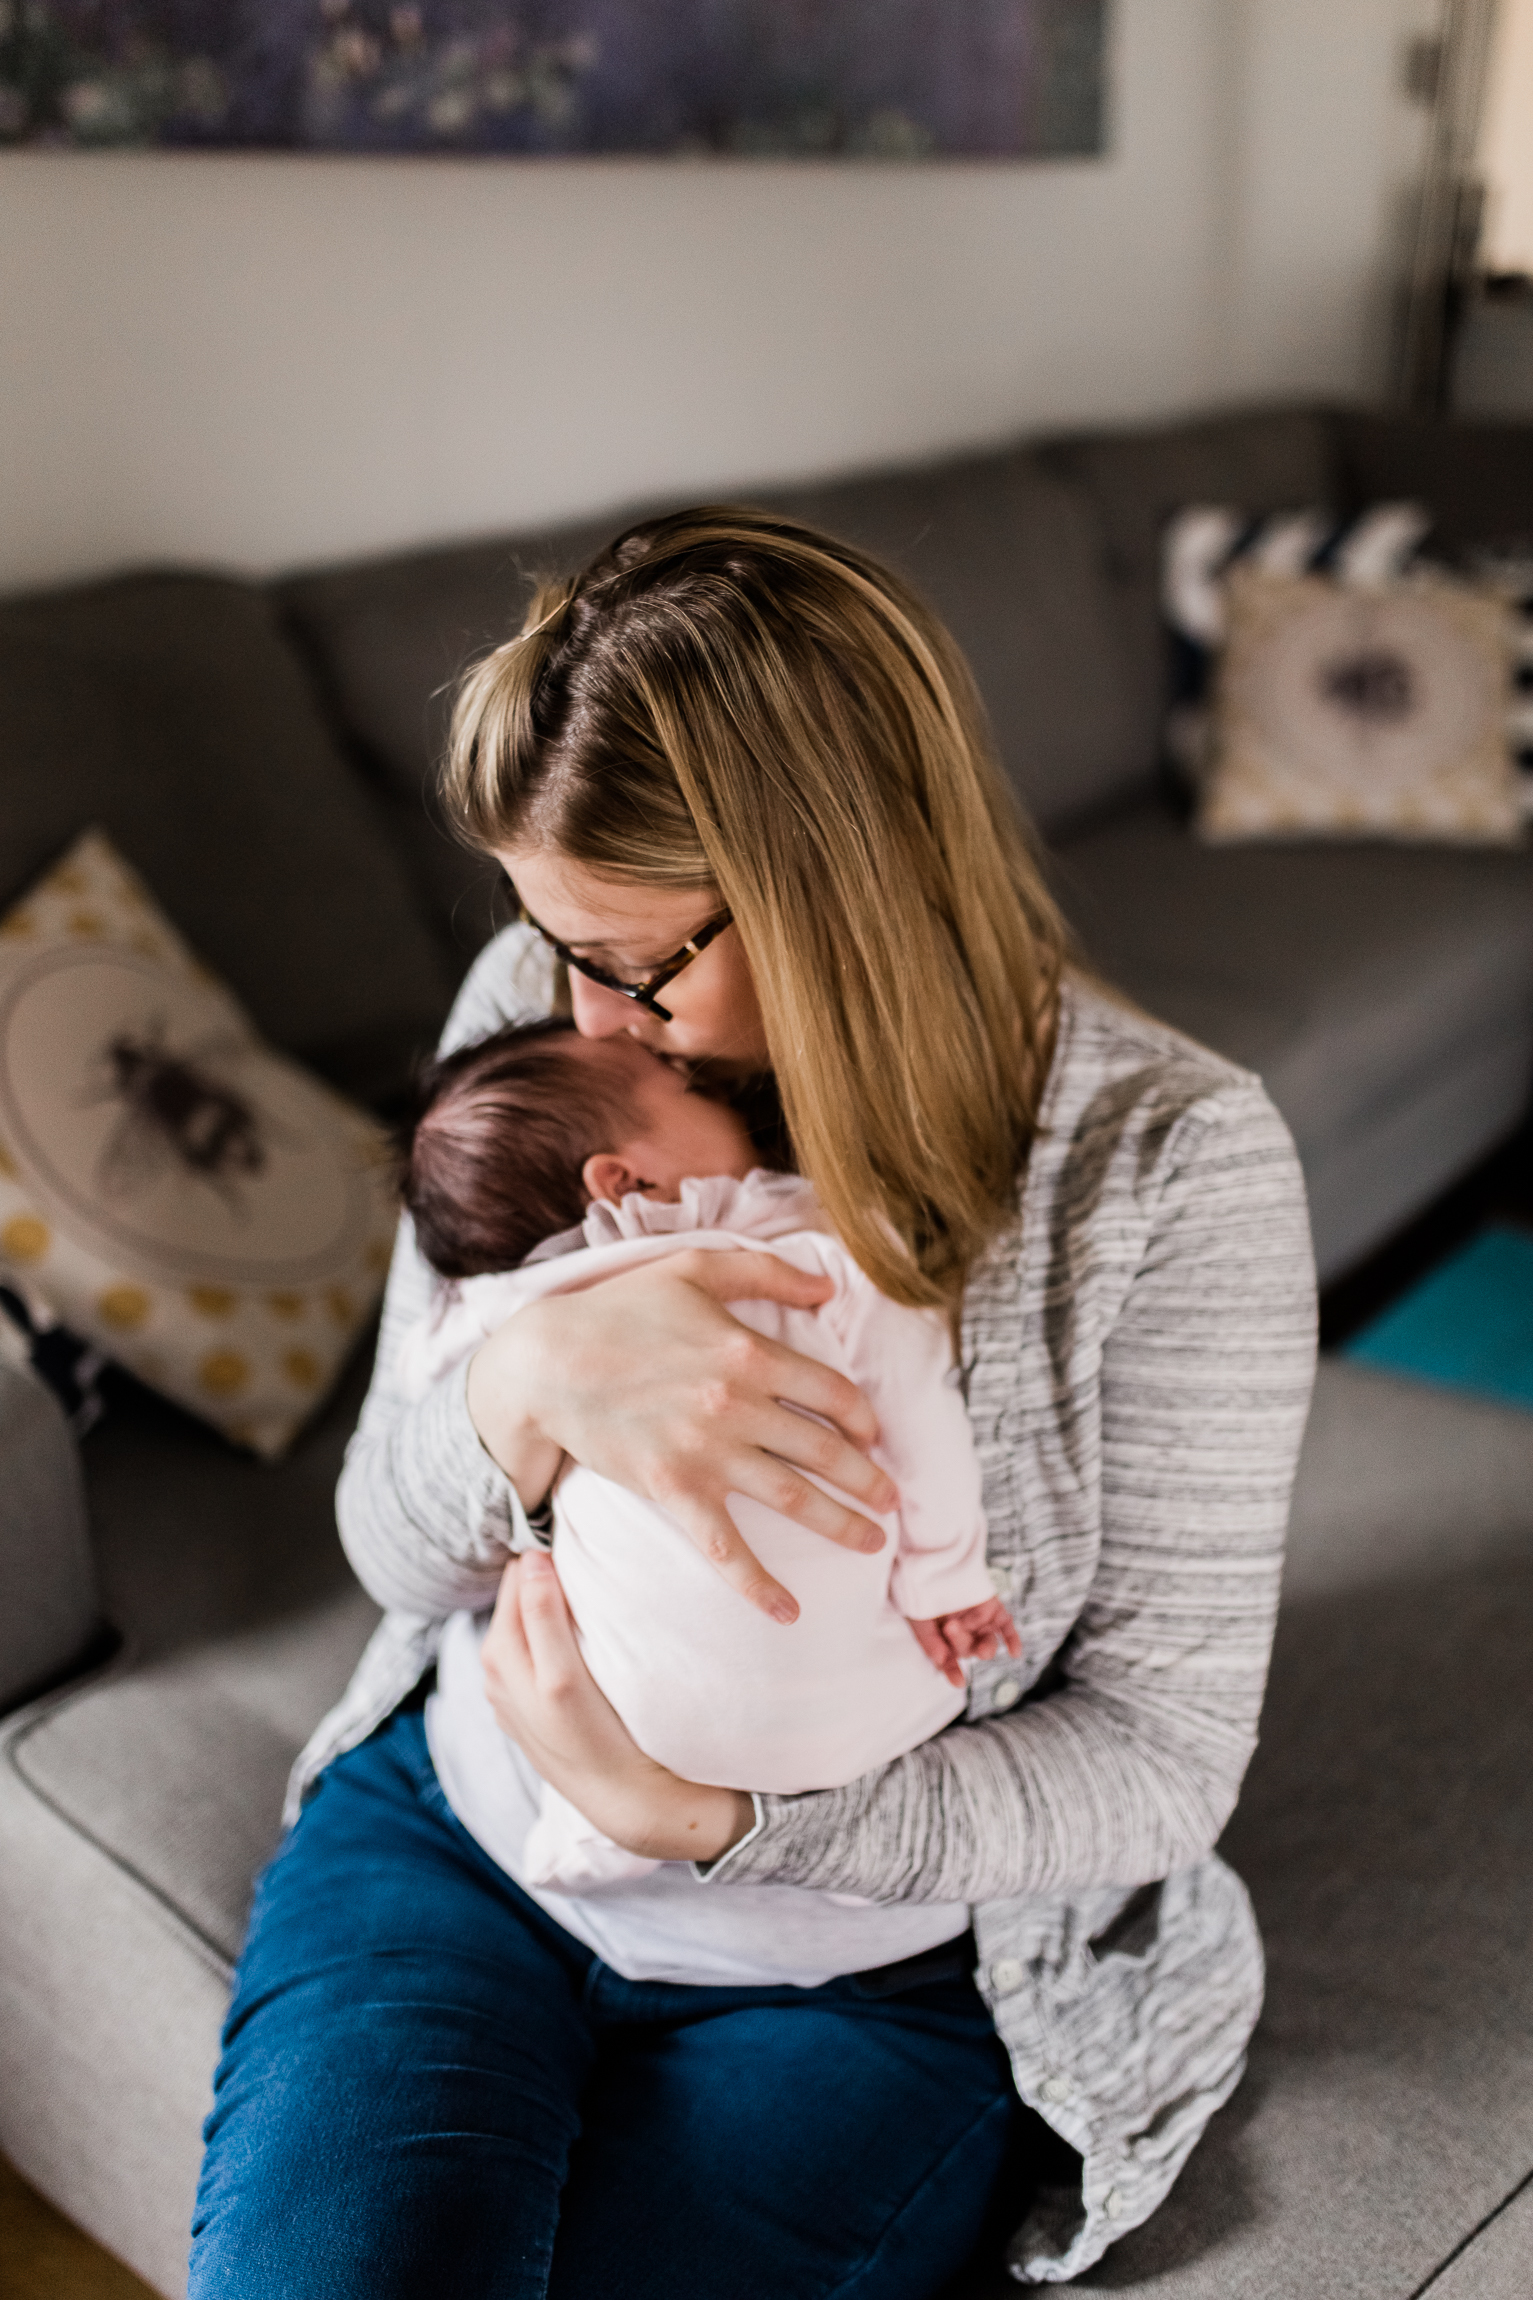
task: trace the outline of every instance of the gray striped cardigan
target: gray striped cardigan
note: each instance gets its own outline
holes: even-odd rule
[[[1009,2052],[1019,2095],[1083,2156],[1082,2189],[1040,2195],[1009,2248],[1020,2280],[1066,2281],[1160,2204],[1210,2116],[1237,2084],[1263,1992],[1261,1946],[1245,1889],[1211,1849],[1232,1809],[1256,1736],[1278,1592],[1283,1536],[1314,1363],[1314,1291],[1304,1194],[1292,1144],[1256,1079],[1079,982],[1068,985],[1040,1130],[1019,1189],[1018,1213],[975,1271],[965,1305],[962,1370],[984,1477],[992,1570],[1021,1628],[1025,1657],[979,1666],[964,1721],[843,1790],[758,1800],[758,1827],[708,1872],[699,1889],[726,1890],[731,1877],[871,1896],[971,1902],[981,1989]],[[384,1718],[429,1663],[445,1615],[490,1604],[508,1550],[531,1538],[518,1502],[471,1427],[461,1373],[409,1405],[392,1376],[400,1335],[426,1304],[433,1281],[405,1226],[393,1259],[375,1375],[338,1487],[341,1534],[361,1581],[388,1611],[347,1692],[298,1761],[291,1811],[320,1768]],[[511,928],[484,951],[460,994],[443,1043],[459,1044],[551,1006],[550,963],[525,929]]]

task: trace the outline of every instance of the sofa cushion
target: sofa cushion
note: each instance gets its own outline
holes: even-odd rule
[[[341,1690],[378,1614],[350,1575],[335,1532],[333,1495],[341,1457],[365,1388],[371,1351],[363,1349],[324,1415],[286,1460],[273,1468],[233,1454],[199,1423],[145,1392],[135,1391],[82,1448],[103,1611],[124,1640],[121,1660],[37,1713],[12,1743],[9,1761],[26,1785],[177,1911],[218,1956],[231,1958],[238,1947],[254,1875],[276,1842],[286,1776],[298,1748]]]
[[[0,1346],[0,1458],[6,1469],[0,1488],[0,1710],[79,1664],[99,1622],[94,1571],[89,1546],[78,1450],[57,1398],[30,1370],[12,1362]]]
[[[432,1042],[451,993],[451,973],[415,908],[409,886],[368,798],[329,736],[308,683],[262,592],[216,577],[149,575],[0,605],[0,904],[10,900],[89,823],[101,824],[271,1039],[343,1086],[369,1097],[397,1090],[415,1047]]]
[[[1138,431],[1059,440],[1039,451],[1047,467],[1085,488],[1094,507],[1106,567],[1115,589],[1136,728],[1144,757],[1156,754],[1168,688],[1167,654],[1159,607],[1160,546],[1165,523],[1174,512],[1190,504],[1240,504],[1252,515],[1329,502],[1337,493],[1332,441],[1327,419],[1318,412],[1300,409],[1232,415]]]
[[[1199,846],[1163,807],[1147,803],[1063,846],[1056,856],[1056,887],[1091,962],[1146,1009],[1261,1074],[1295,1136],[1312,1188],[1326,1161],[1486,1051],[1504,1047],[1525,1094],[1533,1018],[1533,853],[1370,846]],[[1351,1209],[1329,1210],[1315,1240],[1325,1276],[1364,1246]],[[1392,1175],[1383,1168],[1364,1178],[1357,1220],[1382,1206],[1384,1223],[1410,1205],[1391,1201]],[[1471,1124],[1463,1163],[1496,1138],[1474,1133],[1473,1088],[1465,1086],[1458,1116]],[[1453,1178],[1453,1164],[1426,1180],[1427,1193]]]
[[[852,540],[903,570],[946,620],[974,667],[1002,759],[1023,802],[1047,830],[1099,809],[1149,778],[1155,748],[1129,706],[1115,603],[1103,578],[1094,515],[1078,488],[1044,472],[1027,452],[1008,451],[902,473],[813,486],[738,491],[740,496]],[[518,626],[535,575],[574,570],[641,514],[631,509],[575,525],[290,579],[281,588],[282,605],[342,728],[410,824],[421,875],[443,913],[471,943],[489,931],[483,867],[457,853],[434,823],[429,791],[445,737],[453,683],[470,660]]]

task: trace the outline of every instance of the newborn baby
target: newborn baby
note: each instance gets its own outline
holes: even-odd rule
[[[686,1778],[737,1789],[790,1793],[844,1784],[926,1740],[964,1709],[962,1659],[1021,1647],[987,1574],[979,1471],[943,1313],[899,1306],[879,1293],[824,1224],[812,1191],[797,1177],[753,1169],[750,1139],[736,1111],[689,1088],[680,1073],[627,1037],[585,1040],[566,1024],[507,1029],[432,1066],[410,1142],[402,1193],[424,1255],[447,1283],[401,1350],[401,1380],[419,1395],[533,1299],[586,1287],[635,1264],[683,1249],[756,1248],[834,1282],[832,1298],[812,1312],[749,1299],[729,1305],[740,1322],[844,1373],[866,1395],[880,1425],[875,1457],[899,1489],[880,1554],[851,1553],[739,1493],[727,1505],[746,1542],[800,1602],[800,1618],[788,1629],[763,1617],[717,1574],[667,1513],[580,1465],[566,1463],[553,1492],[553,1556],[590,1671],[641,1750]],[[646,1873],[658,1864],[621,1851],[547,1786],[524,1860],[527,1884],[580,1893]]]

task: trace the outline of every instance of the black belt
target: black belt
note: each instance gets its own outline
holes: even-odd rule
[[[870,1998],[884,1998],[915,1989],[972,1980],[978,1954],[971,1930],[924,1953],[846,1976],[858,1994]]]

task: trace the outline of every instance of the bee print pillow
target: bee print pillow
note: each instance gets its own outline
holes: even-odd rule
[[[0,1278],[149,1384],[266,1459],[283,1453],[330,1387],[379,1298],[391,1251],[395,1197],[387,1140],[371,1117],[263,1042],[229,990],[202,965],[104,835],[91,829],[0,920]]]

